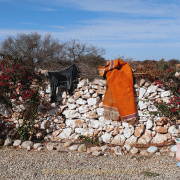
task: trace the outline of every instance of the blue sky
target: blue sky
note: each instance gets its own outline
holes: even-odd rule
[[[76,39],[100,47],[105,48],[106,52],[105,57],[108,61],[122,56],[136,60],[146,60],[144,59],[158,60],[163,59],[168,60],[173,58],[180,59],[180,0],[0,0],[0,41],[2,41],[8,36],[16,36],[17,33],[25,33],[38,32],[44,35],[49,33],[60,41],[67,41],[71,39]]]

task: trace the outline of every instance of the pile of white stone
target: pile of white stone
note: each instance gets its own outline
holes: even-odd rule
[[[150,115],[149,111],[156,111],[157,109],[153,104],[153,100],[162,100],[165,102],[169,102],[171,96],[171,92],[159,87],[153,83],[141,79],[140,83],[134,85],[135,96],[135,100],[137,104],[138,119],[138,123],[133,124],[124,122],[107,119],[103,116],[104,111],[103,106],[103,99],[106,88],[106,80],[96,79],[93,82],[89,82],[86,78],[78,82],[77,87],[72,95],[70,95],[65,91],[58,89],[57,94],[57,103],[50,103],[50,87],[49,82],[46,88],[41,90],[40,93],[43,100],[38,107],[38,115],[36,119],[36,123],[34,126],[36,130],[36,138],[39,139],[60,141],[65,139],[78,140],[79,135],[92,136],[98,135],[100,142],[110,143],[118,145],[127,144],[131,145],[136,144],[162,143],[169,140],[174,139],[179,136],[180,130],[177,119],[176,125],[172,125],[170,119],[167,117],[161,117]],[[20,98],[17,102],[13,101],[12,116],[10,117],[7,110],[5,111],[0,110],[0,114],[6,113],[7,118],[12,119],[3,127],[3,132],[8,124],[8,123],[13,124],[17,127],[22,125],[23,120],[17,118],[26,107],[26,103]]]

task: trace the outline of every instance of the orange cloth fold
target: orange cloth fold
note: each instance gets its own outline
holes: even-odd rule
[[[119,114],[123,121],[124,120],[132,120],[132,119],[137,117],[136,106],[134,94],[133,81],[133,77],[131,68],[128,63],[118,59],[110,61],[109,61],[107,65],[102,68],[102,67],[103,66],[99,67],[100,75],[102,76],[106,76],[107,82],[106,90],[103,102],[103,106],[105,110],[105,117],[108,117],[116,120]]]

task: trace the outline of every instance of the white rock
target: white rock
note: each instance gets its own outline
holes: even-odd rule
[[[147,92],[151,93],[156,92],[158,87],[154,85],[152,85],[148,87]]]
[[[143,117],[143,116],[147,117],[150,116],[149,111],[142,111],[138,110],[138,116]]]
[[[125,140],[125,139],[124,135],[121,135],[119,134],[115,136],[112,141],[111,144],[121,145],[124,144]]]
[[[76,109],[76,105],[74,104],[68,104],[68,108],[71,110],[72,110]]]
[[[27,146],[31,146],[29,147],[33,146],[33,142],[31,141],[25,141],[21,144],[21,148],[22,147],[27,149]]]
[[[65,128],[67,129],[63,129],[63,131],[56,137],[59,137],[61,139],[68,139],[72,132],[72,129],[70,128]]]
[[[165,91],[161,93],[161,97],[165,97],[170,96],[171,92],[169,91]]]
[[[110,143],[112,137],[111,134],[105,132],[101,137],[103,142],[108,143]]]
[[[122,122],[122,126],[126,128],[127,126],[128,128],[129,124],[125,122]]]
[[[176,72],[175,75],[175,77],[179,79],[180,81],[180,72]]]
[[[61,95],[63,99],[66,99],[67,97],[67,95],[65,91],[64,92],[63,91]]]
[[[97,113],[99,116],[103,116],[104,112],[104,108],[97,108]]]
[[[30,151],[31,150],[31,146],[27,146],[27,150]]]
[[[71,103],[75,103],[76,102],[74,98],[70,97],[69,99],[68,97],[68,102]]]
[[[147,90],[143,88],[140,88],[139,93],[139,98],[142,98],[146,92]]]
[[[54,149],[54,144],[52,143],[48,143],[47,145],[46,143],[46,148],[50,151]]]
[[[69,147],[69,150],[72,151],[77,151],[78,149],[78,145],[73,145]]]
[[[131,148],[132,147],[128,144],[125,144],[123,147],[125,148],[127,152],[129,152]]]
[[[135,154],[138,153],[138,149],[136,147],[132,147],[130,151],[131,154]]]
[[[105,125],[102,121],[94,120],[90,120],[89,128],[90,127],[91,128],[100,129],[101,130]]]
[[[93,136],[94,132],[94,129],[87,129],[79,128],[75,128],[75,133],[79,133],[77,134],[88,136],[88,135]]]
[[[8,136],[4,143],[4,146],[11,146],[13,142],[11,138],[9,137]]]
[[[175,125],[173,125],[168,128],[168,133],[169,133],[173,136],[178,136],[179,131],[180,130],[176,129]]]
[[[43,145],[40,143],[36,143],[33,145],[34,149],[37,149]]]
[[[89,98],[87,101],[89,106],[90,105],[94,105],[98,103],[100,99],[100,97],[95,97],[97,98]]]
[[[175,152],[177,151],[177,145],[175,145],[171,147],[170,151]]]
[[[21,145],[21,142],[23,141],[19,140],[14,140],[13,146],[17,146]]]
[[[88,85],[88,79],[84,79],[82,80],[77,84],[77,88],[82,88],[84,86]]]
[[[120,146],[116,146],[114,149],[115,154],[118,155],[122,155],[122,150]]]
[[[106,145],[102,146],[101,147],[102,152],[107,151],[111,148],[110,147]]]
[[[137,140],[137,137],[133,135],[131,137],[126,140],[125,144],[129,144],[132,145],[136,144]]]
[[[87,101],[82,99],[83,98],[79,98],[76,102],[77,104],[84,105],[88,102]]]
[[[80,113],[85,113],[89,111],[90,109],[88,105],[83,105],[79,107],[78,110]]]
[[[149,105],[148,108],[148,110],[153,112],[157,111],[157,110],[156,106],[152,105]]]
[[[75,118],[79,118],[82,116],[75,110],[66,110],[61,114],[64,114],[67,119]]]
[[[90,89],[89,92],[91,94],[93,94],[95,90],[94,89]]]
[[[149,118],[146,124],[146,129],[151,129],[153,125],[153,123]]]
[[[159,144],[164,142],[167,141],[167,134],[163,134],[157,133],[155,137],[153,138],[151,142],[157,144],[155,143]]]
[[[51,90],[50,85],[49,83],[47,87],[46,85],[45,92],[45,93],[50,94],[50,90],[51,92],[50,88]]]
[[[128,128],[127,126],[124,130],[124,135],[127,139],[128,138],[134,133],[134,127],[130,126]]]
[[[139,100],[139,103],[138,104],[140,108],[140,110],[146,109],[148,107],[149,103],[150,102],[146,102]]]
[[[147,150],[147,152],[152,153],[154,153],[158,151],[158,148],[155,146],[150,146]]]

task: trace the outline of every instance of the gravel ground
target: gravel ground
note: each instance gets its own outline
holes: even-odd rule
[[[46,150],[38,151],[34,150],[28,151],[24,149],[9,147],[0,146],[0,179],[6,180],[7,179],[15,179],[19,180],[30,179],[35,179],[39,180],[44,179],[84,179],[120,179],[124,180],[135,179],[157,179],[180,180],[180,168],[177,167],[177,160],[166,153],[160,156],[154,154],[146,156],[137,155],[133,155],[129,154],[121,156],[115,156],[114,154],[110,154],[97,157],[86,154],[88,153],[71,152],[61,144],[59,150],[55,150],[51,151]]]

